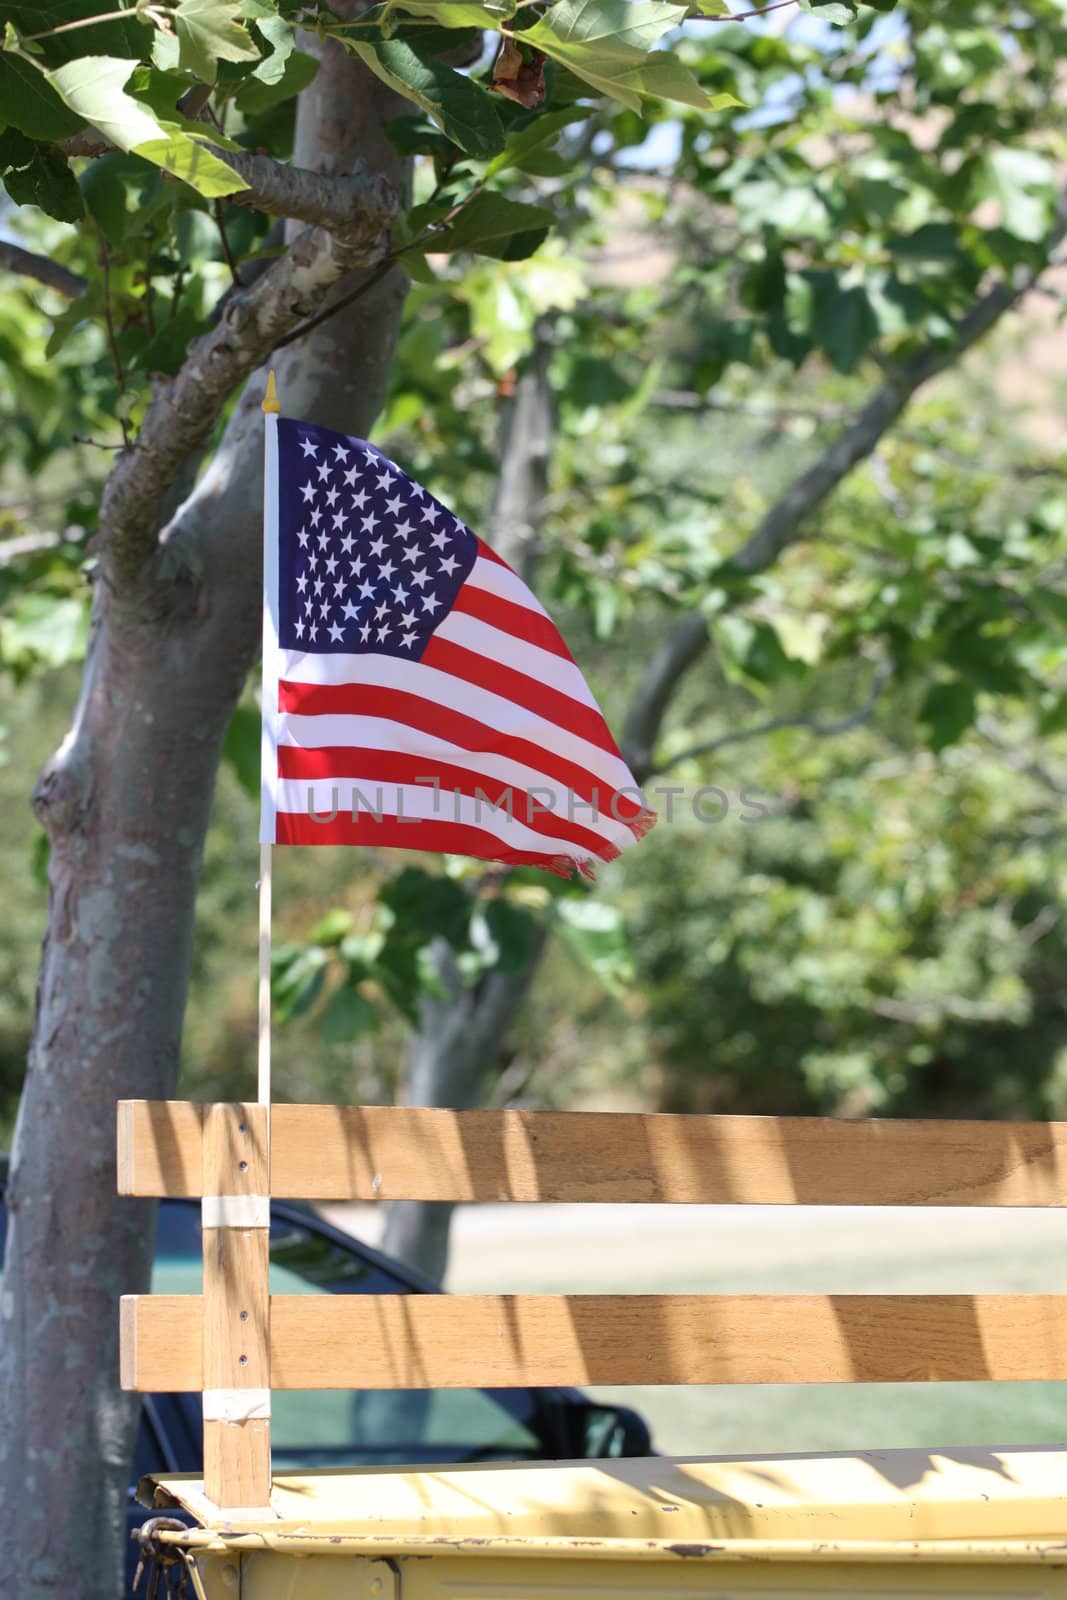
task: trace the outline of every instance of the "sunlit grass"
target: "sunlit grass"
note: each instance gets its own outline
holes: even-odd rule
[[[460,1214],[448,1287],[460,1292],[557,1292],[1032,1293],[1067,1292],[1067,1219],[1056,1212],[845,1210],[798,1208],[510,1208]],[[861,1385],[604,1389],[595,1393],[637,1408],[650,1422],[658,1449],[676,1455],[738,1454],[910,1446],[1047,1443],[1067,1440],[1067,1384]]]

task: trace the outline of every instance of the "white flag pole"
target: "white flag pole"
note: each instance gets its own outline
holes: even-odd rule
[[[260,844],[259,908],[258,1040],[258,1102],[269,1109],[271,1101],[271,1045],[270,1040],[271,1018],[271,950],[272,848],[271,844]]]
[[[267,1108],[268,1172],[269,1181],[269,1160],[271,1085],[271,968],[272,850],[275,833],[274,776],[275,746],[274,729],[277,695],[278,522],[278,466],[277,419],[281,409],[277,394],[274,374],[271,370],[262,406],[264,417],[264,592],[262,658],[262,714],[263,718],[259,898],[258,1035],[258,1102]]]

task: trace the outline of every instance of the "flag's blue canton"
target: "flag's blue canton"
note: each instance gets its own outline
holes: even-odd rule
[[[281,648],[331,654],[378,653],[418,661],[437,625],[447,616],[477,557],[477,539],[457,518],[367,442],[289,419],[279,419],[279,641]]]

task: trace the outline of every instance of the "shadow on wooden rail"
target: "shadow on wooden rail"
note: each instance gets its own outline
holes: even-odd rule
[[[612,1386],[671,1384],[788,1384],[1067,1380],[1067,1297],[1040,1295],[665,1295],[269,1296],[269,1193],[299,1199],[734,1204],[1061,1206],[1067,1203],[1067,1125],[497,1111],[278,1105],[266,1107],[127,1101],[118,1107],[117,1167],[120,1193],[202,1199],[204,1241],[204,1296],[130,1296],[122,1302],[121,1355],[124,1389],[204,1392],[205,1493],[219,1506],[263,1507],[270,1495],[271,1390]]]
[[[418,1108],[276,1105],[271,1112],[271,1191],[274,1196],[310,1200],[498,1202],[979,1206],[1067,1206],[1067,1124],[672,1115],[599,1112],[459,1111]],[[119,1191],[130,1195],[199,1197],[203,1192],[203,1106],[194,1103],[127,1101],[118,1106]]]
[[[270,1306],[269,1352],[271,1387],[278,1390],[671,1385],[1026,1381],[1067,1379],[1067,1297],[1038,1295],[674,1295],[272,1296]],[[143,1391],[199,1391],[205,1387],[203,1357],[204,1298],[193,1296],[127,1296],[123,1301],[123,1387]]]

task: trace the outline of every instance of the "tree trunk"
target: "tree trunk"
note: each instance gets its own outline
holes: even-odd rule
[[[488,1076],[538,966],[542,937],[522,975],[492,974],[465,989],[447,943],[437,940],[433,950],[434,967],[447,997],[426,996],[421,1003],[418,1028],[409,1046],[404,1098],[410,1104],[466,1109],[480,1103]],[[553,417],[548,375],[550,349],[544,337],[538,337],[530,361],[501,417],[499,454],[500,471],[488,536],[495,550],[526,577],[531,573],[543,520],[553,433]],[[441,1283],[447,1270],[452,1204],[398,1201],[388,1207],[383,1248]]]
[[[236,410],[214,462],[173,522],[145,581],[133,595],[98,585],[91,647],[73,728],[39,781],[34,804],[52,842],[49,919],[39,980],[37,1016],[12,1155],[5,1278],[0,1313],[0,1590],[14,1600],[114,1600],[123,1591],[124,1512],[138,1404],[118,1392],[118,1296],[148,1289],[155,1226],[150,1206],[115,1197],[114,1102],[122,1096],[165,1097],[175,1093],[198,877],[223,734],[260,644],[261,385]],[[398,272],[334,321],[289,349],[278,366],[284,409],[351,432],[367,432],[381,405],[406,285]],[[321,170],[348,171],[358,157],[402,189],[407,173],[381,132],[399,104],[379,83],[330,43],[316,84],[301,99],[297,160]],[[247,915],[255,917],[254,885],[249,884]]]
[[[435,969],[445,991],[444,997],[425,996],[420,1006],[419,1027],[409,1047],[405,1098],[408,1104],[468,1109],[481,1103],[487,1078],[538,967],[544,935],[536,936],[526,969],[519,975],[489,974],[471,987],[463,986],[450,947],[441,939],[433,948]],[[447,1270],[451,1220],[454,1206],[446,1202],[397,1201],[389,1206],[382,1248],[441,1283]]]

